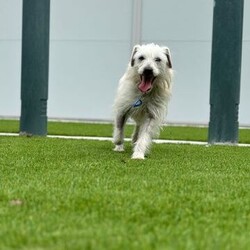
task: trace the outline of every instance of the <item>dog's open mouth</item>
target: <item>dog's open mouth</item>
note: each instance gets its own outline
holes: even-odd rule
[[[145,70],[144,70],[143,74],[140,75],[140,79],[141,81],[138,87],[141,92],[145,93],[149,92],[152,88],[153,81],[154,81],[156,77],[154,75],[152,70],[151,69],[147,69]]]

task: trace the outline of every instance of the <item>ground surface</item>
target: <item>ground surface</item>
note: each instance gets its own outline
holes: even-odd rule
[[[106,142],[42,138],[0,137],[0,249],[49,249],[53,250],[66,249],[195,249],[250,249],[250,148],[218,146],[172,145],[167,144],[153,145],[151,153],[145,161],[131,160],[131,144],[126,142],[126,153],[117,153],[112,151],[112,142]],[[80,127],[85,129],[84,135],[101,135],[108,136],[112,133],[110,125],[87,127],[78,124],[68,127],[61,124],[48,125],[50,133],[77,134]],[[183,131],[176,128],[176,135],[181,136]],[[1,124],[0,130],[5,130]],[[191,132],[192,141],[194,136]]]

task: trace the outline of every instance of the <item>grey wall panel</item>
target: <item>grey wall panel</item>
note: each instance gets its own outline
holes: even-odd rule
[[[96,119],[111,119],[112,115],[112,106],[115,93],[119,79],[126,68],[129,57],[128,52],[130,48],[130,43],[122,42],[79,42],[75,41],[67,42],[61,42],[55,41],[51,43],[51,53],[49,97],[48,113],[49,117]]]
[[[240,104],[239,117],[240,124],[246,125],[246,124],[250,125],[250,72],[249,68],[250,62],[250,14],[250,0],[245,0],[244,3],[245,7],[244,10],[244,14],[243,35],[243,43],[242,64],[241,86]]]
[[[211,40],[212,28],[212,22],[213,0],[188,0],[190,1],[178,0],[175,1],[171,0],[144,0],[143,3],[142,30],[142,40],[149,40],[153,39],[158,40],[181,40],[185,41],[194,40]]]
[[[51,39],[64,40],[112,40],[130,40],[131,32],[132,8],[132,0],[93,0],[51,0]]]
[[[132,5],[133,1],[113,0],[104,1],[100,0],[90,1],[75,0],[71,1],[65,0],[52,0],[51,20],[50,75],[48,117],[78,118],[85,119],[112,119],[112,105],[119,78],[124,70],[128,60],[131,46],[132,22]]]
[[[49,86],[48,117],[92,119],[112,119],[112,105],[118,82],[126,67],[130,56],[131,42],[133,31],[133,12],[134,0],[51,0],[51,32]],[[174,84],[173,93],[167,121],[174,122],[208,123],[209,117],[209,99],[210,71],[213,0],[192,0],[188,1],[178,0],[142,0],[142,28],[140,36],[143,43],[154,42],[169,46],[172,52],[174,69],[176,70]],[[22,21],[22,0],[0,0],[0,116],[20,116],[20,110],[21,31]],[[250,84],[249,85],[250,73],[249,69],[250,61],[250,0],[245,0],[245,12],[244,19],[241,96],[239,119],[241,124],[250,124],[249,106]]]
[[[176,42],[166,42],[162,42],[171,48],[173,64],[173,68],[175,72],[172,98],[169,107],[169,112],[167,117],[167,121],[181,123],[207,123],[209,119],[209,93],[210,77],[211,43],[209,42]]]
[[[0,0],[0,40],[12,40],[21,39],[21,33],[22,21],[21,23],[22,17],[22,1],[20,0]]]
[[[250,11],[250,0],[244,0],[244,16],[243,33],[243,40],[248,41],[250,41],[250,13],[249,15]]]
[[[241,83],[240,105],[239,114],[239,118],[240,124],[246,125],[246,124],[250,125],[250,72],[249,68],[250,62],[250,41],[248,40],[249,41],[244,41],[243,46],[242,68]]]
[[[143,12],[142,39],[143,43],[153,42],[168,46],[172,52],[173,66],[175,72],[173,94],[170,104],[169,113],[167,119],[168,121],[180,123],[184,122],[191,123],[208,123],[209,119],[209,97],[210,75],[211,45],[213,4],[213,0],[198,0],[184,1],[158,0],[154,1],[146,0],[143,3]]]
[[[20,112],[20,90],[21,68],[21,41],[0,41],[0,116],[19,116]]]
[[[20,83],[21,75],[20,77],[21,67],[21,42],[22,10],[22,1],[18,0],[0,0],[0,116],[18,116],[20,113]]]

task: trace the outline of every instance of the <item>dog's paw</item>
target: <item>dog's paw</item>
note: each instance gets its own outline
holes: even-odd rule
[[[124,150],[124,146],[122,145],[116,145],[114,149],[113,150],[117,152],[123,152]]]
[[[145,159],[144,154],[140,152],[134,152],[132,156],[132,159],[141,159],[141,160]]]

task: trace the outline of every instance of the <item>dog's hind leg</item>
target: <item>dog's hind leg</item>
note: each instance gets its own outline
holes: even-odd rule
[[[137,142],[139,134],[140,129],[140,125],[136,124],[132,137],[132,144],[135,144]]]
[[[114,129],[113,136],[113,141],[115,145],[114,151],[124,151],[124,144],[123,146],[124,140],[124,128],[127,118],[126,112],[124,115],[118,115],[115,119]]]

